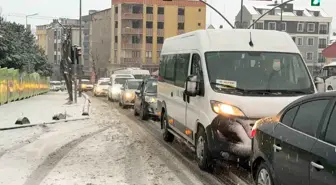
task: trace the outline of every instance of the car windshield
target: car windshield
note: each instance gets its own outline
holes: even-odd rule
[[[120,84],[124,85],[126,81],[126,80],[131,79],[133,78],[117,78],[114,80],[115,84]]]
[[[142,81],[128,81],[128,89],[137,89],[139,86],[141,82]]]
[[[257,94],[261,93],[266,94],[286,95],[291,94],[309,94],[314,93],[314,87],[307,69],[305,66],[303,61],[299,54],[262,52],[207,52],[205,55],[208,74],[211,86],[216,91],[224,93]]]
[[[89,81],[83,81],[80,83],[88,85],[93,84]]]
[[[149,77],[149,75],[138,74],[136,75],[132,75],[136,78],[134,79],[147,79],[145,78]]]
[[[97,85],[108,85],[109,82],[107,81],[102,81],[104,82],[101,82]]]
[[[54,85],[61,85],[61,82],[52,82],[49,84]]]
[[[157,93],[157,82],[155,81],[150,81],[146,83],[145,90],[146,93]]]

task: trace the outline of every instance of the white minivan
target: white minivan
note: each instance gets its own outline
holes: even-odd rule
[[[109,101],[119,101],[121,90],[121,86],[122,88],[126,81],[126,80],[131,79],[135,79],[133,75],[131,74],[112,74],[110,78],[110,79],[107,96]]]
[[[175,137],[181,139],[196,152],[199,167],[204,170],[210,170],[214,159],[232,159],[248,162],[251,150],[251,129],[257,119],[275,115],[288,104],[299,97],[309,94],[316,93],[315,85],[300,52],[290,36],[285,32],[263,30],[235,29],[231,30],[217,29],[195,31],[166,39],[161,52],[158,82],[158,108],[161,119],[161,128],[163,132],[163,139],[168,142],[172,142]]]

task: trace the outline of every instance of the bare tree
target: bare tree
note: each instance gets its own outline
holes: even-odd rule
[[[69,103],[71,103],[73,102],[73,98],[72,79],[72,69],[71,52],[72,42],[71,40],[72,36],[72,32],[71,28],[69,28],[64,30],[65,34],[65,38],[66,39],[62,40],[62,59],[60,63],[60,68],[61,74],[62,74],[66,84],[69,97]]]

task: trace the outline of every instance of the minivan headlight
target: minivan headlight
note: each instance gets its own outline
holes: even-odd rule
[[[232,105],[227,104],[220,102],[212,100],[211,99],[210,103],[213,111],[217,114],[228,115],[240,117],[245,117],[245,115],[239,108]]]
[[[156,97],[153,97],[145,96],[145,101],[151,103],[155,103],[157,101]]]

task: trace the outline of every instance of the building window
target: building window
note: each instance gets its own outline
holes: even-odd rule
[[[141,22],[139,20],[135,20],[133,21],[132,22],[132,28],[140,28],[141,26]]]
[[[269,22],[268,25],[268,30],[276,30],[276,23],[274,22]]]
[[[118,36],[115,36],[115,43],[118,43]]]
[[[260,22],[257,22],[255,25],[255,29],[259,29],[263,30],[264,28],[264,23]]]
[[[301,37],[297,37],[297,44],[298,46],[302,46],[303,44],[303,38]]]
[[[198,23],[198,26],[201,26],[201,23]]]
[[[54,43],[54,49],[55,51],[57,47],[57,43]]]
[[[153,22],[150,21],[146,21],[146,28],[153,28]]]
[[[118,28],[118,21],[115,21],[115,28]]]
[[[318,63],[325,63],[325,58],[322,53],[318,53]]]
[[[146,14],[153,14],[153,7],[146,7]]]
[[[163,44],[164,40],[164,37],[157,37],[157,43],[159,44]]]
[[[142,9],[143,5],[137,4],[138,5],[133,5],[132,8],[132,13],[135,14],[141,14],[142,13]]]
[[[146,43],[151,44],[152,44],[152,42],[153,38],[151,36],[147,36],[146,39]]]
[[[178,15],[179,15],[183,16],[185,13],[185,12],[184,8],[178,8]]]
[[[115,7],[115,14],[118,14],[118,7]]]
[[[280,25],[280,31],[286,31],[287,26],[286,22],[281,22]]]
[[[310,32],[314,32],[315,30],[315,24],[313,23],[308,23],[308,27],[307,31]]]
[[[303,16],[303,11],[297,10],[296,13],[297,16]]]
[[[164,13],[164,7],[158,7],[158,13],[159,15],[163,15]]]
[[[184,30],[184,23],[178,23],[178,30]]]
[[[320,24],[319,27],[319,34],[328,34],[328,25],[326,24]]]
[[[303,32],[304,28],[304,23],[298,23],[297,26],[297,31],[299,32]]]
[[[158,22],[157,27],[159,29],[164,29],[164,22]]]
[[[292,38],[294,42],[295,44],[296,42],[296,37],[292,37]]]
[[[152,51],[146,51],[146,58],[152,58]]]
[[[307,52],[306,55],[306,59],[309,61],[313,60],[313,53],[311,52]]]
[[[56,64],[57,62],[57,55],[54,55],[54,60]]]
[[[307,45],[309,46],[313,46],[314,44],[314,38],[308,38],[307,41]]]
[[[323,38],[320,38],[319,41],[319,47],[318,45],[319,49],[323,49],[327,47],[327,39]]]
[[[139,44],[140,42],[140,40],[139,36],[132,36],[132,43],[135,44]]]
[[[132,57],[135,58],[142,57],[140,55],[140,51],[132,51]]]
[[[201,8],[199,8],[198,11],[201,12]]]

